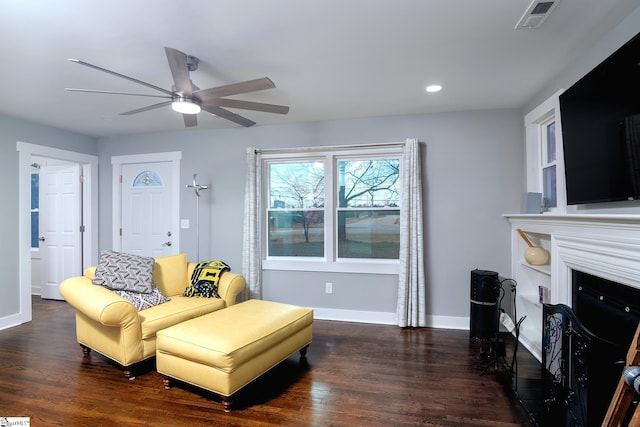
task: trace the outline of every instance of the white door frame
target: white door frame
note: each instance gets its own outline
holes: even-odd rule
[[[122,225],[121,214],[121,185],[120,181],[121,167],[123,164],[134,163],[157,162],[172,162],[172,180],[175,191],[172,192],[171,215],[172,232],[172,238],[176,245],[175,250],[178,254],[180,250],[180,229],[179,225],[180,203],[180,164],[182,152],[165,152],[163,153],[155,153],[134,155],[112,156],[112,249],[115,251],[121,251],[121,242],[120,229]]]
[[[18,173],[19,197],[19,267],[20,310],[18,314],[4,318],[0,324],[0,329],[32,321],[31,292],[31,222],[30,218],[31,170],[32,156],[45,157],[63,160],[81,164],[85,172],[85,181],[83,185],[84,196],[82,201],[85,230],[83,234],[83,269],[97,262],[98,240],[98,157],[91,155],[44,146],[18,141],[15,146],[19,154],[19,169]]]

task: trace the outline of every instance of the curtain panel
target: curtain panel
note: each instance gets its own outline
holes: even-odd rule
[[[251,299],[262,299],[261,262],[262,258],[260,236],[261,212],[261,168],[262,157],[254,147],[248,147],[246,155],[246,164],[245,199],[245,211],[243,229],[243,238],[242,269],[247,285],[241,294],[239,300],[244,301]]]
[[[398,301],[397,299],[396,319],[397,325],[401,327],[427,327],[426,302],[426,286],[424,264],[422,182],[420,145],[417,139],[408,139],[403,150],[400,225],[399,272]]]

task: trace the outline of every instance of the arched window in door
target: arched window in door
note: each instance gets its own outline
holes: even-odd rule
[[[164,186],[163,182],[160,176],[156,172],[148,170],[145,170],[137,175],[134,180],[132,186],[133,188],[146,187],[156,187],[156,188]]]

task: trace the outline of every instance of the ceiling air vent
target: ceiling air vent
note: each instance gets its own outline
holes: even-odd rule
[[[548,1],[534,0],[520,19],[516,25],[515,29],[532,29],[539,28],[555,8],[560,0]]]

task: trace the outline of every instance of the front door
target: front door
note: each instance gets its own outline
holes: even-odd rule
[[[145,256],[159,257],[177,253],[178,243],[174,237],[176,224],[173,224],[172,212],[173,194],[175,190],[172,175],[172,161],[160,161],[159,162],[125,163],[121,165],[121,228],[120,232],[122,252]]]
[[[40,193],[39,248],[41,259],[43,284],[40,297],[51,299],[63,299],[58,291],[58,286],[65,278],[82,275],[81,193],[80,170],[80,164],[64,164],[66,165],[43,166],[40,172]]]

